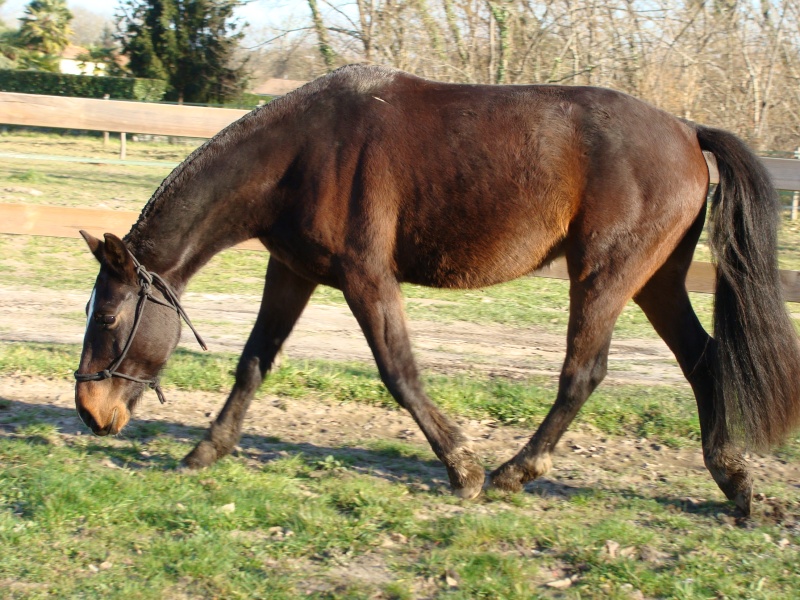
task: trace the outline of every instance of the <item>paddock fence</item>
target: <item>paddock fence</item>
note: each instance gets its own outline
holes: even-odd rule
[[[60,97],[0,92],[0,124],[111,132],[120,133],[123,147],[126,133],[205,138],[210,137],[248,112],[244,110],[187,106],[164,105],[122,101]],[[137,212],[71,207],[0,203],[0,233],[52,237],[77,238],[79,229],[83,229],[97,236],[108,231],[121,236],[127,233],[138,217]],[[777,188],[781,190],[800,192],[800,160],[768,158],[762,158]],[[691,292],[714,293],[715,271],[711,262],[692,262],[687,279],[687,287]],[[800,303],[800,271],[781,270],[781,278],[785,300]],[[534,272],[535,276],[559,279],[569,279],[564,259],[559,259]],[[263,251],[264,247],[256,240],[249,240],[236,248]],[[717,171],[713,156],[707,155],[712,181],[717,182]],[[4,159],[38,160],[36,155],[3,155]],[[98,159],[78,159],[87,162],[126,162]],[[52,156],[41,156],[40,160],[53,160]],[[63,160],[76,160],[73,156]]]

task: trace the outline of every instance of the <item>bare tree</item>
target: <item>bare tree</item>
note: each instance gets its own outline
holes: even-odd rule
[[[479,83],[551,83],[607,86],[631,93],[679,115],[734,130],[762,150],[800,146],[800,0],[761,0],[752,3],[735,0],[354,0],[308,0],[311,11],[309,29],[315,31],[323,70],[345,62],[366,62],[388,65],[440,80]]]
[[[318,46],[320,54],[328,70],[332,70],[334,67],[335,53],[331,47],[328,38],[328,34],[320,13],[318,7],[316,0],[308,0],[308,4],[311,11],[312,21],[319,41]]]

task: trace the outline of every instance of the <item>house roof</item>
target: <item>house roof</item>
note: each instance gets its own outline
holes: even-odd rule
[[[82,54],[86,54],[89,52],[86,48],[70,44],[66,47],[64,49],[60,55],[60,58],[70,60],[77,60],[78,56]]]
[[[284,95],[308,82],[304,81],[274,78],[270,78],[255,86],[251,92],[258,95],[279,96]]]
[[[59,57],[60,59],[78,61],[81,55],[89,56],[89,49],[80,46],[69,44],[62,52]],[[121,54],[114,54],[114,62],[119,66],[123,68],[129,64],[130,60],[128,56]]]

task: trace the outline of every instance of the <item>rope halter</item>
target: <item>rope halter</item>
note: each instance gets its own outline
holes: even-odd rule
[[[179,301],[176,293],[162,277],[155,273],[147,270],[129,251],[138,278],[140,289],[131,332],[120,354],[107,369],[94,373],[84,373],[74,372],[74,377],[78,382],[99,381],[115,377],[147,385],[156,392],[159,400],[162,404],[166,402],[158,376],[151,379],[140,378],[118,371],[119,367],[124,360],[130,348],[141,321],[145,306],[148,300],[157,304],[174,309],[192,331],[203,350],[207,350],[207,346],[193,325]],[[153,287],[160,289],[164,300],[158,298],[153,295]]]

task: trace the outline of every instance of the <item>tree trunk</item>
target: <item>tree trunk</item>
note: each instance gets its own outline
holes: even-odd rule
[[[318,39],[318,48],[328,71],[332,71],[335,66],[334,62],[335,54],[328,40],[327,29],[325,26],[318,8],[316,0],[308,0],[309,7],[311,11],[313,23]]]
[[[499,50],[494,75],[494,83],[501,84],[505,82],[508,65],[510,49],[510,23],[511,11],[501,2],[487,0],[487,4],[493,19],[497,26],[497,34],[499,45]]]

